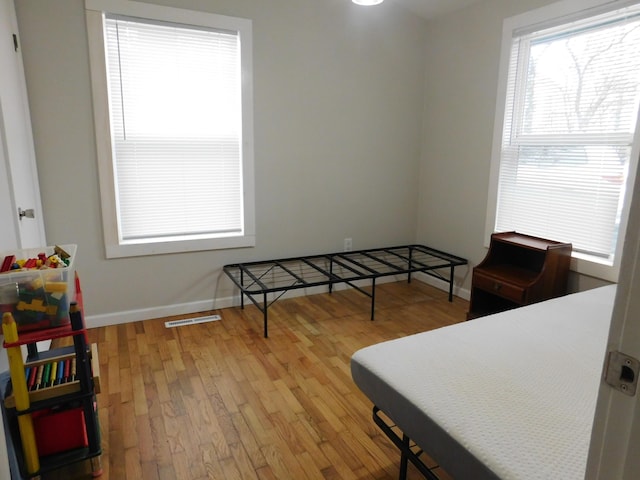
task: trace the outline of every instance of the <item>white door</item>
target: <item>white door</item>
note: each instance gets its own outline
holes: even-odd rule
[[[22,248],[40,247],[46,244],[31,125],[15,10],[13,0],[0,0],[0,190],[0,226],[0,251]],[[28,213],[19,217],[19,209]]]
[[[33,143],[31,125],[15,10],[13,0],[0,0],[0,226],[0,252],[9,250],[45,246],[46,242]],[[3,424],[0,420],[0,479],[6,479],[10,477]],[[5,351],[0,351],[0,372],[9,368]],[[28,213],[19,217],[19,209]]]
[[[9,250],[18,246],[19,242],[17,235],[17,227],[15,223],[13,204],[13,199],[11,193],[10,183],[8,174],[9,170],[5,153],[6,149],[4,138],[4,127],[0,124],[0,221],[3,226],[0,230],[0,251]],[[0,102],[0,122],[2,117],[1,113],[2,107]]]
[[[635,480],[640,478],[640,456],[637,449],[640,444],[640,387],[634,397],[626,395],[612,388],[603,382],[600,388],[588,461],[586,478],[590,480],[595,479]],[[635,179],[634,195],[631,206],[618,286],[607,351],[618,351],[640,360],[640,174]]]

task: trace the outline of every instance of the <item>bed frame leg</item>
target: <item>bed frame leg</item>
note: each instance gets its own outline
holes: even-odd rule
[[[408,463],[408,457],[405,452],[410,448],[410,440],[407,435],[403,434],[402,442],[405,448],[401,449],[401,454],[399,476],[399,480],[406,480],[407,475]]]
[[[240,288],[240,301],[241,309],[244,309],[244,294],[242,288]],[[241,267],[240,270],[240,285],[244,286],[244,271]]]
[[[372,279],[372,284],[371,303],[371,321],[375,320],[374,319],[375,311],[375,289],[376,285],[375,278]]]
[[[264,329],[264,338],[268,338],[268,312],[267,295],[268,294],[264,293],[263,315]]]
[[[406,480],[408,472],[408,463],[410,460],[420,473],[428,480],[440,480],[440,477],[431,470],[419,457],[423,451],[413,452],[411,449],[411,440],[403,431],[401,439],[399,432],[392,430],[393,426],[385,422],[378,413],[380,409],[374,405],[372,415],[374,422],[399,450],[401,454],[399,472],[399,480]]]

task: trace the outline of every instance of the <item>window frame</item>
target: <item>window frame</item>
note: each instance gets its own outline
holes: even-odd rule
[[[254,156],[252,61],[252,20],[209,13],[122,0],[85,0],[94,114],[102,218],[106,257],[115,258],[220,249],[251,247],[255,246],[255,201]],[[242,81],[242,142],[241,147],[244,230],[239,234],[192,235],[176,238],[158,238],[123,241],[118,229],[116,186],[113,161],[104,32],[104,13],[114,14],[186,25],[235,31],[240,37]]]
[[[511,46],[514,36],[533,32],[555,26],[559,26],[580,19],[638,4],[638,0],[562,0],[555,3],[505,19],[503,25],[494,126],[485,230],[484,246],[488,248],[491,235],[495,230],[498,195],[500,167],[507,92],[507,85],[510,63]],[[613,282],[617,282],[620,269],[620,259],[626,231],[634,182],[638,165],[638,159],[640,152],[640,117],[633,136],[625,196],[622,209],[618,234],[612,266],[592,256],[572,251],[571,271]]]

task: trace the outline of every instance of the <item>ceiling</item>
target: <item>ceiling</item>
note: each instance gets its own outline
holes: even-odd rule
[[[387,0],[390,2],[395,2],[400,5],[425,18],[428,19],[460,9],[482,0]]]

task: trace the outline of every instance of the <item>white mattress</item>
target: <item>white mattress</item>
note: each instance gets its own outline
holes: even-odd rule
[[[353,354],[351,364],[352,376],[358,387],[410,437],[456,479],[583,479],[595,407],[605,353],[615,293],[615,284],[551,300],[510,311],[367,347]]]

